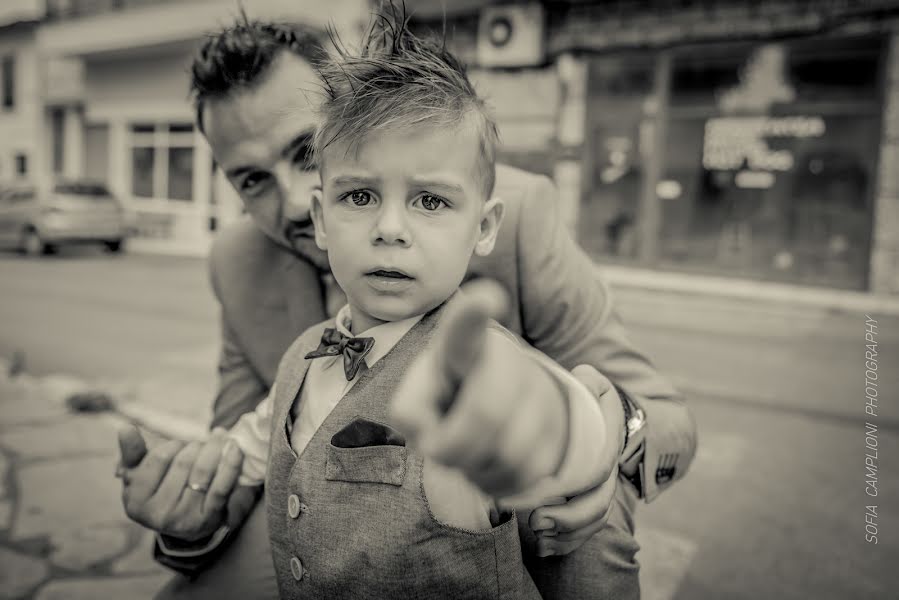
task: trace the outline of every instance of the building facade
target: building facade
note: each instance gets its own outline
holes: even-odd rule
[[[519,2],[461,2],[449,12],[437,0],[413,2],[420,28],[442,29],[445,14],[452,47],[471,64],[484,93],[492,100],[504,140],[503,160],[555,176],[564,215],[582,245],[601,262],[644,268],[883,293],[899,294],[899,17],[896,1],[790,0],[760,3],[737,0],[675,3],[652,0]]]
[[[437,30],[469,65],[478,89],[492,104],[500,127],[503,161],[552,176],[559,189],[559,209],[580,243],[602,264],[899,295],[899,0],[809,0],[682,2],[655,0],[405,0],[414,27]],[[0,178],[71,176],[105,181],[133,212],[137,233],[132,249],[203,255],[217,229],[241,213],[240,201],[216,167],[204,139],[194,127],[187,86],[189,60],[205,33],[233,20],[239,7],[231,0],[9,0],[0,9]],[[352,35],[367,23],[373,0],[245,0],[240,4],[249,16],[333,26]]]
[[[0,9],[0,180],[5,180],[28,177],[31,173],[42,168],[42,143],[43,121],[37,44],[36,37],[41,15],[39,9],[31,10],[26,6],[21,10]]]

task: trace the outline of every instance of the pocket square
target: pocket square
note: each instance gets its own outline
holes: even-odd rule
[[[353,421],[332,436],[331,445],[340,448],[357,448],[375,446],[406,446],[405,438],[398,432],[387,425],[357,416]]]

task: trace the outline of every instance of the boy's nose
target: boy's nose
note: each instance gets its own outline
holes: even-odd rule
[[[373,243],[399,244],[407,247],[411,238],[409,234],[405,217],[404,210],[397,206],[393,205],[397,203],[384,202],[375,225],[373,239]]]

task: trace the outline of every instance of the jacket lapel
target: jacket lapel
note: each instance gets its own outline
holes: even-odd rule
[[[282,286],[285,296],[289,323],[294,336],[298,336],[308,328],[328,318],[324,303],[324,292],[318,270],[311,263],[299,258],[293,258],[285,264],[282,272],[283,282]]]

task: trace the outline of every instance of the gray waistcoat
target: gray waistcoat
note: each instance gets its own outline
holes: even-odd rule
[[[298,458],[290,446],[291,407],[297,398],[310,362],[302,357],[317,346],[325,327],[334,325],[332,320],[309,329],[286,353],[277,380],[269,463],[265,488],[270,537],[281,597],[286,599],[391,598],[429,599],[456,598],[540,598],[522,562],[517,522],[513,514],[491,531],[476,533],[438,523],[430,512],[422,484],[422,457],[406,447],[401,437],[386,425],[386,406],[408,364],[425,348],[440,309],[424,317],[393,349],[366,372],[330,414]]]

